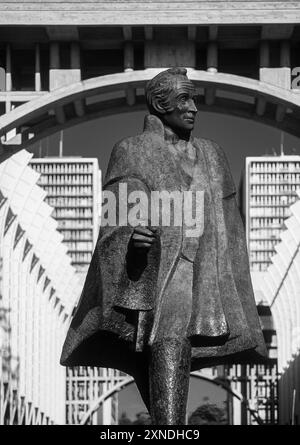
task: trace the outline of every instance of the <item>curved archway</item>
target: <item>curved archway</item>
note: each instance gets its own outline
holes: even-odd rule
[[[18,107],[10,112],[0,117],[0,160],[3,160],[22,148],[26,148],[41,139],[62,129],[73,126],[85,121],[107,115],[143,109],[144,105],[144,88],[147,81],[163,69],[152,68],[144,70],[119,73],[97,77],[73,84],[53,91]],[[300,136],[300,95],[290,90],[283,89],[264,82],[239,76],[188,69],[188,76],[196,85],[199,90],[198,109],[242,117],[280,128],[296,136]],[[13,136],[7,134],[13,130]]]
[[[215,379],[207,377],[196,371],[190,373],[191,377],[195,377],[221,387],[228,392],[234,397],[238,399],[242,403],[244,403],[251,416],[255,419],[258,424],[262,424],[263,422],[255,411],[250,407],[248,402],[241,393],[231,388],[228,383],[222,380],[217,378]],[[134,378],[130,376],[127,376],[116,384],[106,392],[101,395],[93,404],[90,408],[85,414],[81,421],[80,425],[85,425],[91,416],[106,400],[117,392],[134,383]]]
[[[62,129],[73,126],[85,121],[112,114],[133,111],[144,108],[144,84],[162,69],[160,68],[108,75],[73,84],[46,94],[17,108],[9,113],[0,117],[0,161],[10,156],[20,149],[28,147],[35,142]],[[296,93],[263,82],[237,76],[221,73],[213,73],[189,69],[188,73],[189,77],[199,87],[200,95],[198,107],[202,110],[208,110],[212,112],[223,113],[254,120],[283,129],[300,137],[300,128],[299,124],[300,114],[300,96]],[[7,138],[7,133],[15,129],[17,133],[11,138]]]

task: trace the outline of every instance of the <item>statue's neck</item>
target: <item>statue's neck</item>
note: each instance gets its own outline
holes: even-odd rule
[[[153,114],[145,115],[144,127],[144,131],[150,131],[159,134],[167,140],[174,143],[178,142],[180,140],[190,141],[192,138],[191,131],[179,131],[170,127],[167,123],[165,123],[163,119]]]
[[[162,121],[165,131],[165,138],[168,139],[174,140],[174,142],[178,142],[176,141],[181,140],[189,141],[191,138],[191,131],[181,131],[178,129],[176,129],[172,128]]]

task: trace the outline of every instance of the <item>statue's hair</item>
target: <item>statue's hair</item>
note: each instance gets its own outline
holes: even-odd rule
[[[145,93],[147,106],[151,114],[158,114],[157,110],[153,104],[154,102],[159,103],[160,107],[165,111],[163,112],[170,112],[174,110],[170,103],[169,97],[174,88],[175,81],[178,76],[183,76],[187,81],[187,69],[179,67],[175,67],[166,70],[160,73],[150,80],[146,85]]]

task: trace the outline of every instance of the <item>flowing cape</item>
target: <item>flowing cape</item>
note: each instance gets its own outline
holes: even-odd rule
[[[181,254],[186,250],[194,264],[193,307],[187,335],[192,341],[192,370],[206,366],[227,363],[264,360],[266,351],[253,294],[243,225],[235,197],[236,190],[224,152],[214,141],[194,138],[192,143],[203,154],[211,199],[210,203],[211,227],[204,230],[204,234],[189,245],[183,226],[157,226],[157,240],[150,250],[146,259],[142,259],[134,274],[128,266],[129,244],[133,229],[130,225],[117,225],[113,227],[101,227],[83,290],[69,329],[62,352],[61,363],[66,366],[99,366],[116,368],[133,375],[135,370],[144,359],[147,347],[154,340],[158,316],[168,282],[172,279]],[[157,117],[150,115],[146,117],[143,134],[121,140],[112,151],[103,189],[113,192],[117,198],[116,215],[118,223],[121,209],[118,204],[124,197],[120,196],[120,184],[126,184],[127,192],[141,191],[151,198],[151,191],[182,191],[191,189],[166,146],[167,142],[164,126]]]

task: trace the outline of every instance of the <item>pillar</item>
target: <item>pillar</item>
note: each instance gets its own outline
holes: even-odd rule
[[[11,47],[8,43],[6,46],[6,91],[11,91],[12,89],[12,83],[11,64]]]
[[[35,46],[35,91],[39,92],[42,88],[41,87],[41,82],[40,63],[40,46],[41,45],[37,44]]]
[[[207,50],[207,71],[212,73],[216,73],[218,70],[218,49],[217,42],[209,42]]]

